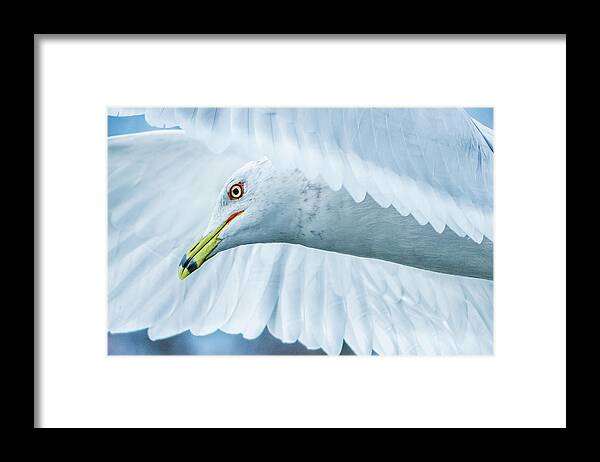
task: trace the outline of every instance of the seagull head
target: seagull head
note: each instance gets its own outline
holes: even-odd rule
[[[187,250],[180,261],[178,273],[180,279],[184,279],[217,253],[240,245],[263,242],[284,242],[293,228],[293,224],[297,219],[294,212],[294,198],[298,198],[303,188],[303,177],[298,170],[276,170],[269,159],[265,158],[257,161],[249,162],[238,170],[227,180],[218,197],[207,227],[202,237]]]

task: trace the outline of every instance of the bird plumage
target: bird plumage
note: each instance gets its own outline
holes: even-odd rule
[[[491,209],[491,170],[493,139],[460,111],[444,110],[440,112],[382,115],[357,110],[279,111],[268,113],[252,110],[147,111],[146,119],[169,126],[190,124],[186,130],[117,137],[109,139],[109,331],[120,332],[148,328],[151,338],[163,338],[189,329],[195,334],[207,334],[217,329],[254,338],[267,326],[273,335],[287,342],[299,340],[309,348],[323,348],[327,353],[338,354],[344,339],[356,353],[407,354],[475,354],[492,352]],[[186,246],[202,232],[230,174],[259,153],[253,149],[288,145],[293,134],[298,140],[299,150],[266,151],[277,172],[301,172],[302,178],[321,189],[323,208],[335,215],[341,231],[364,215],[365,226],[377,221],[369,210],[383,217],[381,235],[393,237],[397,246],[414,251],[414,243],[431,250],[432,262],[426,263],[427,255],[406,260],[380,261],[381,255],[349,255],[351,238],[339,238],[340,248],[319,247],[308,221],[301,220],[314,241],[273,240],[267,243],[242,242],[225,249],[205,263],[200,273],[181,283],[176,276],[177,264]],[[393,151],[405,159],[385,159],[392,151],[378,148],[375,155],[364,156],[369,136],[380,140],[404,119],[409,121],[401,134],[410,149]],[[481,258],[457,252],[445,239],[474,248]],[[418,127],[435,127],[439,132],[410,136]],[[360,128],[368,114],[371,120],[368,132]],[[463,124],[451,140],[452,131],[460,120]],[[349,130],[347,120],[358,122],[359,126]],[[427,234],[441,245],[427,244]],[[238,119],[245,114],[246,129]],[[444,258],[451,267],[439,267]],[[450,179],[452,171],[462,176]]]
[[[461,237],[448,228],[438,233],[430,224],[420,225],[412,215],[402,216],[393,207],[382,208],[368,193],[361,202],[356,203],[344,188],[334,191],[319,177],[309,181],[297,168],[276,169],[269,159],[248,163],[232,174],[219,195],[208,225],[203,234],[207,235],[234,213],[243,211],[243,215],[228,225],[220,236],[221,241],[216,252],[246,244],[265,243],[288,243],[345,254],[389,261],[423,269],[457,275],[492,279],[492,242],[485,237],[479,244],[467,236]],[[245,185],[245,195],[239,199],[229,200],[227,193],[228,188],[237,183]]]

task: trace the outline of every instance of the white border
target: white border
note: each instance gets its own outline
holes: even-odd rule
[[[566,144],[566,43],[564,39],[524,40],[373,39],[367,40],[216,40],[184,39],[150,40],[42,38],[38,44],[39,82],[40,240],[40,377],[39,426],[562,426],[566,423]],[[486,358],[168,357],[107,357],[106,352],[106,106],[144,106],[148,105],[424,106],[493,106],[495,115],[495,356]]]

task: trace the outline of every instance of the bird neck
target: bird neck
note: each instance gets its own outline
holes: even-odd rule
[[[403,216],[392,207],[383,208],[368,195],[358,204],[343,188],[335,192],[320,180],[310,181],[302,177],[295,177],[298,187],[292,207],[287,206],[288,214],[281,217],[288,231],[277,240],[313,248],[364,257],[380,259],[428,270],[464,276],[492,279],[492,242],[485,239],[480,245],[467,237],[460,237],[447,227],[442,233],[436,232],[430,224],[420,225],[411,215]]]

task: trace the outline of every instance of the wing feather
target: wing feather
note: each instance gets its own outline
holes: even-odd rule
[[[383,208],[392,204],[403,216],[410,212],[422,225],[429,223],[440,233],[447,224],[459,235],[466,234],[478,243],[486,236],[492,241],[492,190],[493,130],[472,119],[463,109],[436,109],[344,108],[328,109],[306,108],[298,109],[276,108],[267,109],[255,108],[248,109],[196,108],[181,110],[154,108],[145,112],[148,123],[160,127],[180,126],[190,135],[204,140],[216,152],[221,152],[230,144],[240,143],[246,146],[247,155],[253,158],[267,156],[277,163],[298,166],[310,180],[320,174],[332,189],[337,190],[343,185],[356,201],[361,201],[367,191]],[[110,109],[109,114],[136,113],[140,110]]]

